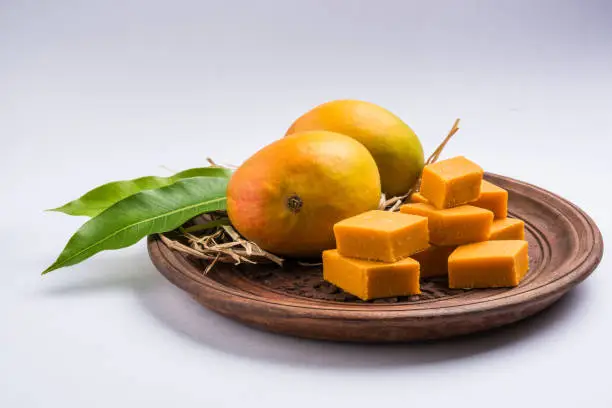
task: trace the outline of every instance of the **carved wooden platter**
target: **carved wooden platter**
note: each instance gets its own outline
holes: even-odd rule
[[[530,184],[487,172],[485,178],[509,191],[509,216],[525,220],[526,238],[529,243],[530,271],[518,287],[506,289],[449,290],[444,279],[422,281],[422,295],[382,299],[364,302],[323,281],[320,267],[302,266],[289,262],[282,268],[275,265],[240,265],[218,264],[207,275],[203,274],[206,264],[170,249],[156,236],[149,237],[148,246],[151,259],[159,271],[171,282],[189,293],[202,305],[225,316],[268,331],[307,338],[356,342],[399,342],[438,339],[482,331],[515,322],[530,316],[549,306],[592,273],[600,261],[603,253],[602,237],[596,225],[583,211],[563,198]]]

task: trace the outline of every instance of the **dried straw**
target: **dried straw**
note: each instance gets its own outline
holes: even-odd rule
[[[208,273],[217,262],[238,264],[243,263],[255,264],[260,263],[274,263],[282,267],[283,259],[262,249],[256,244],[241,237],[232,226],[226,224],[227,217],[221,212],[210,214],[205,214],[199,218],[202,222],[189,227],[179,229],[177,238],[169,238],[170,234],[177,235],[176,233],[160,234],[162,240],[168,247],[198,259],[210,261],[204,273]]]

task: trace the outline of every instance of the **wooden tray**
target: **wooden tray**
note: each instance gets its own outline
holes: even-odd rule
[[[444,280],[422,282],[422,295],[363,302],[323,281],[319,267],[302,267],[294,263],[287,263],[284,268],[268,265],[217,265],[206,277],[202,274],[205,264],[170,249],[155,236],[149,237],[148,246],[151,259],[160,272],[171,282],[189,293],[202,305],[223,315],[250,325],[274,332],[308,338],[357,342],[397,342],[444,338],[481,331],[508,324],[530,316],[552,304],[573,287],[590,275],[600,261],[603,253],[602,236],[593,221],[575,205],[549,192],[530,184],[493,174],[485,174],[488,180],[508,190],[510,216],[525,220],[530,257],[530,272],[517,288],[507,289],[471,290],[449,290]]]

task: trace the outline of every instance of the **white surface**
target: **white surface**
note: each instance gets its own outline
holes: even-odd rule
[[[610,261],[605,258],[594,275],[549,312],[509,329],[454,342],[386,347],[327,344],[276,336],[248,329],[204,310],[157,274],[147,258],[144,242],[126,250],[102,254],[82,264],[41,277],[40,272],[53,261],[83,219],[42,212],[107,181],[151,174],[169,174],[161,166],[176,170],[202,165],[206,156],[237,164],[263,145],[282,136],[292,120],[311,107],[328,99],[351,97],[374,101],[398,113],[416,130],[429,152],[459,116],[463,127],[446,154],[465,154],[490,170],[536,183],[574,201],[595,219],[607,239],[612,232],[610,209],[612,78],[612,3],[604,1],[407,2],[403,1],[221,1],[215,2],[99,1],[0,1],[0,169],[2,174],[0,212],[0,407],[100,407],[233,406],[290,407],[464,406],[477,407],[609,407],[612,321]]]

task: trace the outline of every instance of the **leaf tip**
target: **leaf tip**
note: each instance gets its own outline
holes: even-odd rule
[[[64,265],[60,263],[60,259],[59,259],[49,266],[43,271],[42,270],[41,276],[43,276],[55,270],[62,268]]]
[[[66,205],[65,206],[49,209],[44,210],[44,212],[53,212],[62,213],[66,215],[78,217],[79,216],[91,217],[95,216],[99,212],[89,209],[82,210],[80,209],[76,209]]]
[[[52,265],[50,266],[41,273],[41,276],[44,276],[50,272],[56,269],[54,266],[55,265]]]
[[[68,205],[64,205],[62,206],[54,208],[46,209],[45,208],[44,212],[54,212],[63,213],[69,215],[71,215],[70,211],[70,207]]]

